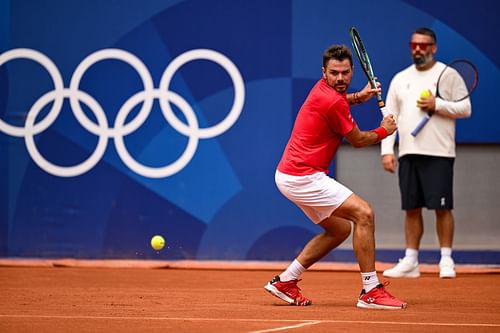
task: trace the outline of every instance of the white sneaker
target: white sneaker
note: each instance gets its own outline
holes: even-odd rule
[[[439,264],[440,272],[439,277],[442,278],[454,278],[456,277],[455,266],[453,259],[450,257],[442,257]]]
[[[383,272],[383,276],[387,277],[398,278],[418,278],[420,275],[418,263],[406,257],[402,258],[404,259],[399,259],[399,263],[392,268],[388,269]]]

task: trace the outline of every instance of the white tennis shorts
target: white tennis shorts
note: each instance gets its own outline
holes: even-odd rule
[[[275,177],[275,181],[278,188],[283,195],[293,202],[316,224],[320,223],[331,215],[353,192],[348,188],[322,172],[304,176],[294,176],[286,174],[276,170]]]

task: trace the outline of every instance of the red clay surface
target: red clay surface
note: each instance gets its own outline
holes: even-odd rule
[[[409,303],[407,310],[368,310],[355,307],[361,284],[360,273],[352,271],[309,271],[304,274],[300,285],[304,294],[313,299],[314,305],[307,307],[289,306],[265,292],[262,286],[280,270],[210,269],[158,269],[139,267],[122,268],[78,267],[0,267],[0,332],[170,332],[364,332],[500,332],[500,274],[460,273],[455,280],[440,280],[435,273],[425,273],[420,279],[392,279],[388,290]]]

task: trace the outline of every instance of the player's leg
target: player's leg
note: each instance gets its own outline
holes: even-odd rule
[[[367,202],[355,194],[352,194],[343,204],[334,211],[333,215],[345,219],[352,221],[354,223],[353,242],[353,246],[360,268],[363,287],[361,294],[358,299],[357,306],[363,308],[386,309],[406,309],[407,303],[401,301],[392,295],[385,289],[385,285],[379,283],[375,267],[375,257],[374,214],[372,209]]]
[[[316,236],[307,243],[297,258],[279,275],[274,277],[264,288],[273,295],[291,304],[300,305],[308,305],[312,302],[302,295],[297,285],[300,275],[313,264],[327,254],[341,243],[351,234],[351,224],[344,219],[332,216],[332,212],[339,207],[353,192],[322,172],[313,175],[301,176],[293,176],[284,174],[277,171],[275,177],[277,186],[283,195],[296,204],[309,218],[312,222],[321,226],[325,231]]]
[[[346,220],[332,216],[318,224],[326,230],[312,238],[305,246],[294,261],[279,275],[274,277],[265,287],[267,291],[290,304],[297,305],[309,305],[313,302],[302,295],[297,285],[301,274],[316,262],[322,258],[343,242],[351,234],[351,223]]]
[[[329,253],[341,244],[344,240],[348,238],[351,232],[351,223],[344,219],[332,216],[319,223],[319,224],[325,231],[316,236],[308,242],[298,256],[297,259],[306,269]]]
[[[355,194],[353,194],[338,208],[337,208],[333,214],[334,216],[353,221],[354,225],[353,240],[353,248],[359,264],[361,272],[370,272],[375,271],[375,250],[374,227],[374,218],[372,209],[368,203]]]
[[[311,301],[302,295],[297,285],[301,274],[313,264],[345,240],[350,235],[351,227],[350,222],[336,218],[330,218],[332,213],[352,192],[323,173],[304,176],[295,176],[287,175],[277,171],[275,177],[277,186],[281,193],[303,210],[312,222],[321,226],[326,230],[309,241],[296,259],[280,274],[275,277],[263,287],[273,295],[291,304],[298,305],[310,305]]]
[[[300,208],[312,222],[322,227],[324,232],[316,236],[308,242],[297,258],[301,265],[306,269],[344,241],[350,235],[351,229],[351,224],[346,220],[333,214],[334,211],[345,202],[347,198],[352,195],[352,191],[332,178],[321,172],[312,175],[304,176],[291,176],[277,172],[276,177],[276,181],[278,188],[287,198],[293,202]]]
[[[317,235],[310,240],[301,251],[294,262],[283,272],[279,276],[281,281],[299,280],[300,274],[341,244],[351,234],[351,223],[347,220],[332,216],[319,223],[319,224],[325,231]]]

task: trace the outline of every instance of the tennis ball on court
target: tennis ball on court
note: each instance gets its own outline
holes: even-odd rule
[[[165,241],[163,237],[159,235],[156,235],[152,237],[151,242],[151,246],[153,249],[158,251],[163,249],[165,245]]]
[[[429,89],[425,89],[427,90],[423,90],[420,94],[420,97],[423,98],[431,96],[432,94]]]

